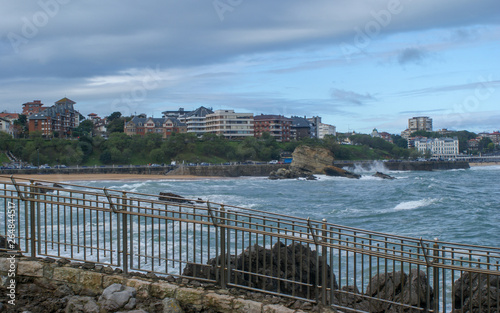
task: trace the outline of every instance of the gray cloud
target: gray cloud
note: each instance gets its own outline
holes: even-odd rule
[[[365,105],[370,102],[378,100],[372,95],[368,93],[362,94],[351,91],[341,89],[333,88],[331,91],[331,96],[336,102],[343,103],[353,104],[359,106]]]
[[[357,29],[363,29],[387,8],[387,0],[359,1],[339,1],[323,0],[313,1],[292,0],[285,2],[254,0],[245,0],[228,12],[217,12],[212,1],[182,0],[155,0],[139,2],[131,0],[87,1],[66,1],[54,0],[32,1],[16,1],[0,0],[0,82],[6,90],[0,92],[0,102],[9,108],[18,108],[20,103],[43,97],[54,101],[65,93],[78,95],[80,102],[99,106],[108,99],[112,101],[130,92],[131,88],[128,84],[88,88],[88,82],[96,77],[117,75],[125,70],[160,66],[163,72],[188,71],[194,68],[233,62],[239,58],[280,51],[302,50],[333,46],[354,41]],[[466,28],[471,25],[500,24],[500,1],[486,0],[478,2],[447,0],[438,1],[423,0],[419,1],[401,1],[401,13],[392,15],[389,23],[380,29],[380,36],[406,32],[442,28]],[[359,105],[375,99],[372,95],[334,89],[331,96],[336,100]],[[421,51],[404,51],[400,57],[402,64],[419,61],[426,55]],[[318,61],[304,62],[304,68],[334,64],[340,60],[326,58]],[[165,99],[167,93],[152,89],[148,94],[148,100]],[[303,105],[292,100],[282,100],[290,105]],[[157,88],[169,88],[168,79]],[[188,97],[192,92],[186,88],[184,97]],[[253,99],[254,103],[246,102],[250,106],[261,100]],[[49,8],[40,3],[53,4]],[[186,80],[195,76],[191,74]]]
[[[419,65],[421,65],[425,59],[429,56],[429,54],[426,50],[419,48],[406,48],[399,53],[397,57],[398,63],[402,65],[413,63]]]

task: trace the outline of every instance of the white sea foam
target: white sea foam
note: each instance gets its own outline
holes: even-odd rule
[[[424,198],[426,199],[411,201],[405,201],[400,203],[394,207],[394,211],[412,210],[430,205],[438,201],[440,199],[430,198]]]

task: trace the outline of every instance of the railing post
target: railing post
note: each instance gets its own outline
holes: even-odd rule
[[[126,275],[128,272],[128,228],[127,219],[128,215],[129,214],[123,213],[127,211],[127,206],[126,192],[123,192],[123,196],[122,203],[125,205],[121,207],[122,225],[122,249],[123,271]]]
[[[221,205],[220,212],[220,220],[218,224],[220,225],[220,238],[221,256],[220,260],[221,264],[220,276],[220,280],[221,288],[225,289],[227,288],[226,273],[227,270],[226,265],[226,238],[225,215],[225,210],[223,205]]]
[[[30,200],[30,220],[31,250],[31,257],[35,258],[36,256],[37,249],[36,248],[36,230],[35,205],[35,201]],[[29,198],[32,199],[36,196],[35,195],[36,190],[34,186],[34,181],[32,180],[31,179],[29,189],[30,187],[30,194]]]
[[[439,288],[439,268],[435,266],[433,266],[433,278],[434,298],[434,312],[439,312],[439,293],[440,295]],[[439,254],[439,246],[437,242],[439,238],[435,238],[435,241],[433,247],[433,254],[434,258],[432,263],[435,264],[439,262],[438,258]]]
[[[321,294],[321,301],[322,305],[326,305],[327,303],[327,248],[325,244],[326,244],[327,240],[327,226],[326,224],[327,220],[323,218],[322,223],[323,221],[322,228],[322,261],[321,263],[322,267],[322,271],[321,275],[322,279],[321,283],[322,287]]]

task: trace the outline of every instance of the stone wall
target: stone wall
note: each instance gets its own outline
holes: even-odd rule
[[[86,298],[96,300],[106,287],[116,284],[132,287],[136,289],[137,305],[136,310],[131,312],[169,312],[162,305],[164,299],[169,298],[175,299],[180,305],[184,312],[259,312],[264,313],[320,311],[318,307],[314,307],[311,303],[234,289],[224,290],[218,288],[213,284],[171,277],[160,278],[153,274],[146,275],[139,273],[123,274],[121,270],[92,263],[71,262],[65,259],[55,260],[51,258],[32,258],[16,256],[16,308],[8,304],[7,289],[10,279],[8,275],[11,264],[8,254],[0,255],[0,274],[2,283],[0,298],[0,312],[7,312],[29,311],[34,312],[55,312],[59,309],[67,307],[71,297]],[[321,312],[330,312],[326,308],[322,308]]]
[[[229,177],[252,176],[268,176],[272,171],[276,171],[280,168],[288,168],[289,164],[247,164],[243,165],[226,165],[204,166],[181,166],[167,173],[167,175],[189,175],[209,177],[209,176],[218,177]]]

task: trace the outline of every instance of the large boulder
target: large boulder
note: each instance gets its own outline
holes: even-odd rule
[[[101,308],[107,311],[115,311],[121,309],[125,309],[130,310],[134,308],[136,304],[136,289],[132,287],[128,287],[120,284],[115,283],[106,288],[103,292],[98,301]]]
[[[361,176],[361,175],[353,173],[338,167],[330,165],[331,166],[325,166],[323,170],[326,175],[331,176],[337,176],[342,177],[359,179]]]
[[[295,168],[281,168],[276,171],[272,171],[269,176],[269,179],[273,180],[282,179],[304,178],[308,180],[314,180],[317,178],[316,177],[308,172],[306,172],[299,170]]]
[[[455,281],[453,286],[455,303],[454,305],[457,312],[499,312],[500,310],[499,304],[500,294],[500,276],[475,273],[465,272],[459,279]]]
[[[286,246],[283,242],[278,242],[270,250],[256,244],[248,247],[238,256],[229,256],[230,268],[236,270],[231,272],[231,281],[247,287],[293,295],[305,298],[315,293],[315,286],[323,285],[322,276],[323,263],[318,261],[317,251],[313,250],[308,246],[297,243]],[[209,279],[218,279],[219,265],[221,261],[221,256],[208,260],[207,265],[188,264],[181,275]],[[330,266],[326,264],[326,286],[339,289],[334,275]],[[280,279],[274,279],[270,277],[277,277]]]
[[[323,174],[323,169],[327,166],[331,166],[334,160],[334,156],[332,152],[326,148],[318,147],[313,147],[302,145],[304,146],[298,146],[294,151],[292,155],[293,159],[291,167],[302,171],[307,172],[314,174]]]
[[[344,287],[343,290],[350,293],[338,296],[339,304],[345,306],[371,312],[419,312],[423,310],[432,308],[434,295],[425,272],[416,269],[412,269],[409,274],[399,271],[379,274],[372,277],[365,294],[372,299],[360,296],[357,288],[352,286]],[[429,292],[430,303],[427,303],[427,292]],[[411,306],[420,309],[412,309],[407,306]],[[371,300],[373,299],[381,299],[386,301]]]

